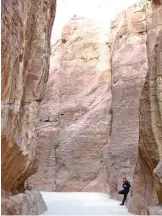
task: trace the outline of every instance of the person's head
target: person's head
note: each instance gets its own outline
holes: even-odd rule
[[[124,176],[123,181],[124,182],[128,181],[127,180]]]

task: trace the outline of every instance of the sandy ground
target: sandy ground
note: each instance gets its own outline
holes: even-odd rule
[[[129,213],[126,207],[124,206],[119,206],[120,202],[115,200],[110,199],[108,195],[103,193],[77,192],[41,192],[44,199],[46,203],[48,210],[42,215],[134,215],[130,213]]]

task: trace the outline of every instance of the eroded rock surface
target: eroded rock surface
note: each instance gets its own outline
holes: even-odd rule
[[[146,19],[145,12],[142,11],[137,4],[132,6],[127,10],[119,14],[116,19],[112,22],[111,29],[111,54],[112,76],[112,126],[110,140],[110,150],[109,152],[110,156],[109,167],[108,171],[110,174],[109,184],[111,189],[109,194],[114,198],[122,199],[121,195],[118,195],[118,190],[121,189],[122,178],[127,177],[131,181],[133,178],[134,170],[136,165],[138,150],[139,128],[139,105],[142,88],[144,84],[147,71],[147,60],[146,37]]]
[[[29,0],[24,2],[16,1],[6,1],[8,0],[2,2],[2,177],[2,190],[15,192],[20,190],[26,178],[35,172],[36,144],[35,139],[36,135],[35,130],[39,105],[39,102],[42,100],[48,76],[50,49],[49,44],[51,27],[54,19],[55,1],[35,1]]]
[[[2,169],[2,188],[6,195],[19,193],[24,191],[24,181],[36,171],[36,152],[37,148],[35,127],[36,127],[38,112],[39,108],[39,104],[43,97],[48,76],[50,49],[50,35],[55,13],[55,0],[36,0],[38,1],[30,0],[25,1],[13,0],[4,0],[2,3],[2,98]]]
[[[129,204],[129,208],[131,212],[142,214],[148,214],[148,206],[154,204],[158,203],[162,204],[162,168],[161,164],[162,156],[162,63],[161,65],[162,59],[162,5],[162,1],[153,1],[151,9],[147,11],[147,40],[148,62],[148,71],[145,79],[145,83],[142,92],[140,100],[140,121],[139,144],[139,155],[138,162],[136,167],[134,179],[133,183],[132,198]],[[153,206],[150,208],[154,210]]]
[[[41,194],[37,191],[33,190],[34,191],[25,191],[25,193],[21,193],[10,197],[6,199],[7,198],[2,198],[2,202],[1,207],[3,215],[39,215],[46,211],[47,209],[46,205],[43,199]]]
[[[148,207],[148,211],[149,215],[162,215],[162,205],[153,205]]]
[[[122,13],[111,24],[111,39],[106,43],[98,40],[98,28],[93,22],[75,16],[64,29],[62,37],[52,48],[51,69],[45,98],[42,103],[38,127],[40,150],[40,162],[37,175],[32,176],[31,180],[35,187],[47,191],[92,191],[109,192],[109,185],[112,198],[122,199],[117,193],[121,186],[122,177],[126,176],[133,183],[129,201],[129,210],[134,213],[145,214],[152,211],[157,212],[161,206],[161,177],[162,179],[161,166],[161,142],[161,113],[162,109],[161,100],[161,34],[161,0],[153,2],[151,11],[146,11],[138,5],[134,5]],[[104,71],[102,67],[103,63],[107,65]],[[104,72],[106,72],[107,84],[104,80],[105,76]],[[112,80],[109,74],[112,70]],[[107,59],[101,59],[105,55]],[[154,206],[158,201],[160,204]]]
[[[111,120],[111,114],[110,110],[111,102],[110,76],[109,63],[109,53],[107,44],[103,41],[99,41],[99,27],[92,21],[84,19],[75,16],[65,27],[63,31],[62,39],[54,46],[53,50],[55,57],[51,56],[51,67],[48,85],[46,95],[42,105],[41,111],[39,116],[40,120],[38,130],[42,152],[40,156],[40,163],[37,174],[33,176],[32,183],[37,187],[49,191],[97,191],[104,192],[108,190],[107,179],[106,161],[107,155],[108,142]],[[101,68],[104,64],[100,64],[103,52],[105,56],[102,60],[106,64],[105,69]],[[105,77],[106,73],[108,74],[106,84]],[[41,183],[38,182],[41,177]]]

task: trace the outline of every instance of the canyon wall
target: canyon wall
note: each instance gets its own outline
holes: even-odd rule
[[[101,29],[93,22],[82,17],[76,16],[67,23],[59,40],[52,45],[51,66],[50,73],[45,97],[41,104],[38,127],[38,141],[40,149],[40,157],[38,171],[30,180],[36,189],[48,191],[94,191],[110,193],[111,197],[117,199],[123,199],[117,194],[121,186],[122,178],[126,177],[131,181],[132,185],[128,206],[131,212],[139,214],[154,214],[160,211],[161,205],[149,206],[161,202],[162,189],[161,184],[161,160],[162,155],[161,140],[161,123],[161,72],[161,34],[162,18],[160,1],[152,1],[152,6],[146,9],[145,5],[141,6],[137,3],[122,12],[112,21],[110,38],[107,34],[107,41],[98,39]]]
[[[16,212],[11,212],[8,205],[19,205],[22,207],[21,203],[22,199],[28,199],[32,202],[29,210],[28,206],[28,201],[26,201],[26,210],[20,208],[17,213],[22,214],[31,214],[32,206],[37,199],[42,199],[40,194],[38,195],[34,191],[27,194],[23,194],[24,190],[24,181],[36,171],[37,157],[36,126],[39,108],[39,104],[43,97],[48,76],[50,49],[50,39],[51,31],[55,14],[55,0],[51,1],[47,0],[29,0],[25,1],[13,0],[3,0],[2,3],[2,91],[1,95],[2,103],[2,157],[1,161],[2,179],[2,197],[5,197],[5,203],[2,199],[2,204],[3,214],[16,214]],[[36,215],[45,211],[39,208],[34,210]],[[12,196],[21,193],[21,201],[17,199],[17,196]],[[10,195],[12,195],[10,199],[6,199]]]
[[[140,10],[139,5],[131,7],[124,12],[119,14],[116,20],[112,21],[111,32],[111,40],[110,44],[111,48],[112,86],[112,126],[110,138],[110,144],[108,172],[110,172],[109,187],[110,185],[110,194],[112,198],[121,199],[117,192],[121,187],[121,183],[122,177],[126,176],[132,183],[132,187],[128,205],[129,211],[136,214],[156,214],[161,215],[162,211],[162,168],[161,164],[162,150],[162,106],[161,101],[162,83],[161,79],[162,71],[161,65],[162,29],[162,6],[160,1],[152,1],[150,6],[145,7],[145,4]]]
[[[137,159],[138,151],[139,127],[139,114],[140,98],[145,80],[145,77],[148,69],[147,64],[146,32],[146,14],[138,4],[135,4],[122,12],[112,21],[111,30],[111,36],[110,40],[111,54],[112,92],[112,125],[110,139],[109,161],[108,170],[110,174],[109,183],[111,189],[110,194],[112,198],[122,199],[122,196],[117,193],[122,188],[122,178],[125,177],[132,181]]]
[[[111,96],[110,79],[109,50],[107,44],[99,38],[100,29],[93,21],[85,19],[81,17],[74,16],[68,24],[64,27],[62,37],[52,48],[51,67],[46,95],[42,103],[39,118],[38,130],[39,136],[39,142],[41,147],[40,162],[38,171],[31,179],[33,185],[37,188],[49,191],[93,191],[108,192],[107,165],[108,140],[111,122]]]
[[[162,63],[162,19],[162,1],[152,1],[151,8],[147,12],[147,42],[148,64],[148,69],[145,80],[140,100],[140,116],[139,149],[139,153],[138,162],[136,166],[134,178],[133,182],[132,195],[129,205],[130,211],[136,213],[140,214],[144,214],[161,215],[162,213],[162,146]],[[156,204],[158,205],[151,205]]]

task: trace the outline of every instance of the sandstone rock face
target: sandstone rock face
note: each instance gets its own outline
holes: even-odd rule
[[[149,215],[162,215],[162,205],[152,205],[154,206],[150,206],[149,205],[148,210]]]
[[[147,207],[152,204],[158,202],[162,205],[162,167],[161,163],[162,157],[162,78],[162,64],[161,66],[162,58],[162,1],[152,1],[152,8],[148,11],[147,16],[147,40],[148,62],[148,70],[142,92],[140,100],[140,122],[139,145],[139,155],[138,162],[136,167],[134,179],[133,184],[132,197],[129,206],[130,211],[141,214],[147,214],[148,212]],[[151,209],[155,210],[152,206]],[[152,194],[153,196],[149,196]]]
[[[13,0],[4,0],[2,3],[2,97],[1,95],[2,101],[2,188],[5,195],[19,193],[24,191],[24,181],[36,171],[36,154],[37,148],[35,127],[36,127],[39,105],[40,102],[43,98],[46,82],[47,82],[49,66],[50,46],[50,35],[55,13],[55,0],[36,0],[38,1],[30,0],[25,1]]]
[[[41,194],[37,191],[33,191],[25,191],[25,194],[21,193],[14,196],[9,197],[8,199],[4,198],[2,198],[2,203],[1,207],[3,215],[39,215],[46,211],[47,209],[46,205],[43,199]]]
[[[29,176],[35,172],[36,164],[36,144],[35,139],[36,135],[35,130],[39,105],[39,102],[42,100],[48,75],[50,48],[50,33],[53,22],[55,9],[55,1],[35,1],[31,0],[25,1],[11,0],[6,0],[2,2],[2,189],[6,191],[10,191],[14,193],[21,190],[23,188],[24,180]]]
[[[109,164],[108,172],[110,177],[109,182],[111,190],[110,191],[110,195],[114,198],[122,199],[121,195],[118,195],[118,190],[122,188],[122,178],[125,177],[132,181],[137,159],[138,150],[139,128],[139,107],[140,97],[145,80],[145,78],[147,71],[147,60],[146,37],[146,18],[145,13],[140,9],[138,5],[134,5],[127,10],[119,14],[116,19],[112,22],[111,29],[111,40],[110,44],[111,48],[112,81],[112,126],[110,139]]]
[[[51,63],[51,67],[46,95],[42,103],[39,117],[40,121],[38,126],[39,140],[41,147],[40,162],[38,171],[31,179],[33,185],[37,188],[48,191],[97,191],[104,192],[108,190],[107,169],[107,162],[108,140],[111,122],[111,100],[110,77],[109,52],[107,44],[103,41],[99,41],[99,28],[96,24],[89,20],[83,19],[79,17],[75,17],[64,27],[62,38],[52,49]],[[105,57],[102,56],[103,52]]]
[[[38,141],[40,148],[40,159],[38,172],[30,178],[36,188],[47,191],[93,191],[108,192],[113,198],[122,199],[117,193],[121,186],[122,177],[126,177],[133,183],[128,205],[131,212],[139,214],[144,214],[161,211],[162,179],[162,136],[162,128],[161,115],[162,111],[161,98],[162,87],[161,82],[161,42],[162,37],[161,28],[161,9],[160,0],[152,2],[152,10],[147,13],[137,5],[134,5],[122,13],[112,22],[110,42],[99,41],[99,28],[92,22],[76,16],[69,23],[64,29],[62,37],[57,43],[52,46],[51,67],[47,90],[40,110],[38,128]],[[161,203],[154,206],[157,202]]]
[[[61,49],[62,51],[61,43],[60,39],[56,44],[52,44],[51,52],[50,69],[49,77],[47,85],[45,97],[41,104],[40,116],[39,121],[37,125],[38,134],[37,139],[38,144],[39,142],[39,163],[37,173],[30,177],[29,180],[33,185],[37,189],[45,191],[56,191],[56,156],[55,158],[56,152],[56,147],[58,142],[57,138],[58,134],[58,122],[53,121],[49,114],[56,111],[56,108],[59,103],[59,95],[60,81],[59,83],[60,77],[60,73]]]

